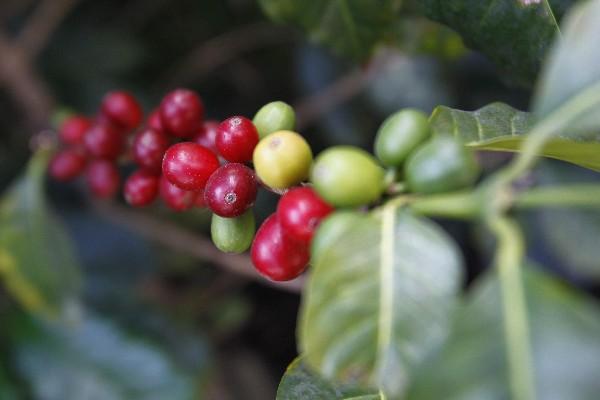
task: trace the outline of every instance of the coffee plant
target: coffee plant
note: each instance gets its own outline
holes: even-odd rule
[[[124,201],[129,207],[144,208],[159,201],[173,213],[205,208],[211,212],[210,237],[221,253],[249,253],[255,272],[270,282],[304,279],[297,328],[298,357],[283,374],[277,393],[278,400],[323,399],[517,399],[596,399],[600,394],[600,307],[590,294],[553,276],[552,271],[529,258],[520,216],[525,211],[552,208],[592,211],[600,209],[600,184],[569,179],[546,182],[530,179],[540,160],[547,157],[600,173],[600,1],[475,1],[463,0],[402,2],[396,1],[260,0],[264,12],[275,21],[293,25],[342,56],[362,62],[371,58],[380,44],[402,43],[405,51],[428,51],[419,39],[434,34],[440,43],[453,44],[459,33],[467,46],[486,54],[511,84],[535,87],[529,110],[524,112],[498,101],[471,112],[438,105],[430,115],[412,106],[395,111],[381,122],[370,150],[341,143],[315,153],[297,125],[296,109],[280,99],[257,108],[255,115],[233,115],[221,121],[210,119],[202,96],[191,89],[180,88],[167,92],[148,114],[133,94],[124,90],[111,91],[100,100],[94,117],[75,113],[61,116],[55,132],[39,134],[25,177],[14,184],[0,203],[0,269],[6,289],[26,308],[45,318],[56,318],[80,289],[80,281],[45,280],[44,270],[66,277],[76,265],[70,243],[42,197],[44,176],[59,182],[81,181],[94,201]],[[459,220],[474,226],[489,252],[490,269],[468,278],[461,248],[440,221]],[[253,209],[261,190],[280,196],[276,206],[259,226]],[[169,398],[169,390],[185,392],[186,383],[173,376],[157,386],[155,398]],[[514,153],[508,162],[482,168],[493,152]],[[599,276],[600,260],[590,255],[592,267],[574,267],[585,276]],[[546,229],[560,231],[573,221],[567,216],[546,224]],[[69,351],[86,353],[85,344],[72,337]],[[600,245],[600,231],[578,239]],[[408,41],[406,27],[422,27]],[[115,332],[113,340],[124,343],[128,339]],[[417,16],[426,16],[429,21],[416,25]],[[398,26],[400,12],[410,15]],[[90,320],[90,331],[103,324]],[[135,374],[135,364],[123,369]]]

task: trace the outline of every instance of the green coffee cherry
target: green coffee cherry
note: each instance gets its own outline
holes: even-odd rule
[[[387,118],[379,128],[375,141],[375,154],[380,161],[386,166],[397,167],[401,165],[412,151],[429,136],[430,132],[427,115],[420,111],[415,109],[404,109],[393,114]]]
[[[231,218],[223,218],[213,213],[211,224],[211,233],[212,241],[219,250],[230,253],[242,253],[250,247],[255,233],[255,220],[251,209],[239,217]]]
[[[324,254],[324,251],[334,244],[341,236],[345,232],[365,217],[363,214],[351,211],[338,211],[329,215],[326,219],[322,221],[313,237],[311,244],[311,256],[313,264],[317,262],[320,257]]]
[[[480,174],[480,169],[473,152],[467,148],[457,139],[451,136],[444,135],[432,139],[424,144],[408,157],[405,168],[405,175],[408,186],[411,191],[419,193],[440,193],[459,189],[472,185]]]
[[[264,105],[256,114],[253,119],[253,122],[257,129],[261,139],[274,132],[282,130],[293,130],[295,126],[295,112],[291,106],[281,101],[276,101]]]
[[[319,194],[329,203],[338,207],[352,207],[367,204],[379,199],[384,190],[384,171],[370,154],[358,148],[349,146],[335,146],[321,153],[316,160],[311,175],[311,181]]]

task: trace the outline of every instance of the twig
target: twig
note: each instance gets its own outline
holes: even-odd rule
[[[159,82],[167,82],[166,87],[172,87],[187,83],[192,80],[200,80],[217,68],[233,60],[241,54],[264,46],[287,42],[292,40],[293,36],[289,30],[283,28],[275,27],[271,24],[263,22],[245,26],[233,31],[227,32],[204,42],[174,67],[169,70]]]
[[[34,59],[46,45],[47,41],[63,19],[76,4],[78,0],[43,0],[34,11],[21,31],[16,39],[15,46],[20,48],[26,58]]]
[[[115,204],[100,202],[93,202],[94,208],[101,216],[114,223],[125,227],[148,239],[165,246],[172,250],[181,252],[205,261],[209,261],[222,268],[251,280],[255,280],[273,287],[296,293],[301,291],[304,284],[304,277],[289,282],[279,283],[269,281],[258,274],[252,266],[250,259],[247,255],[238,255],[222,253],[206,238],[191,232],[173,223],[152,217],[144,213],[130,210]]]

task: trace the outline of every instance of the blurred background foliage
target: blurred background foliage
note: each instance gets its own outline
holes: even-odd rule
[[[182,85],[196,90],[203,96],[209,118],[220,119],[236,114],[252,116],[262,104],[276,99],[294,104],[299,115],[299,128],[317,152],[335,143],[353,144],[370,150],[377,127],[388,114],[408,105],[429,112],[439,104],[470,111],[498,100],[522,110],[529,104],[531,80],[538,72],[533,64],[515,72],[515,66],[496,67],[485,54],[492,43],[467,43],[482,53],[466,49],[459,35],[422,15],[453,25],[431,1],[401,3],[395,0],[353,1],[347,11],[370,27],[350,33],[341,13],[329,1],[211,0],[79,0],[2,0],[0,6],[0,187],[3,193],[0,208],[0,399],[272,399],[284,368],[296,357],[295,328],[299,294],[269,286],[259,280],[221,268],[231,260],[202,257],[201,250],[174,244],[183,235],[207,236],[209,212],[199,210],[175,215],[156,205],[141,215],[91,201],[77,183],[68,185],[44,182],[44,153],[30,159],[32,140],[40,130],[51,127],[50,118],[67,109],[93,115],[104,93],[117,87],[132,91],[149,111],[168,90]],[[519,216],[527,228],[531,257],[550,267],[569,283],[598,296],[600,214],[546,210]],[[489,239],[482,230],[443,220],[443,226],[457,239],[467,258],[469,282],[489,261]],[[528,178],[533,182],[598,180],[597,175],[564,163],[546,161]],[[260,221],[274,210],[275,196],[262,192],[255,210]],[[510,155],[482,152],[480,158],[487,172],[506,162]],[[163,238],[174,231],[156,229],[156,221],[180,229],[172,240]],[[559,19],[573,1],[554,1]]]

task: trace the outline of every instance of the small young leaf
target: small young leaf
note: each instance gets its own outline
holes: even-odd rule
[[[299,342],[308,364],[327,379],[363,386],[381,388],[389,399],[399,398],[410,382],[413,372],[446,338],[449,320],[462,280],[461,259],[452,241],[436,225],[405,212],[397,212],[390,206],[384,208],[379,218],[374,216],[362,219],[319,258],[312,271],[301,309]]]
[[[279,385],[277,393],[277,400],[348,400],[381,400],[381,396],[374,391],[367,391],[350,388],[341,385],[337,385],[327,381],[308,368],[302,357],[298,357],[289,365]]]
[[[503,103],[493,103],[472,112],[458,110],[443,106],[438,106],[433,112],[430,118],[430,124],[434,134],[451,134],[461,139],[467,146],[480,150],[519,152],[521,147],[534,123],[534,118],[530,113],[519,111]],[[589,137],[581,139],[575,139],[566,132],[553,138],[546,143],[540,155],[573,163],[600,172],[600,137]]]

